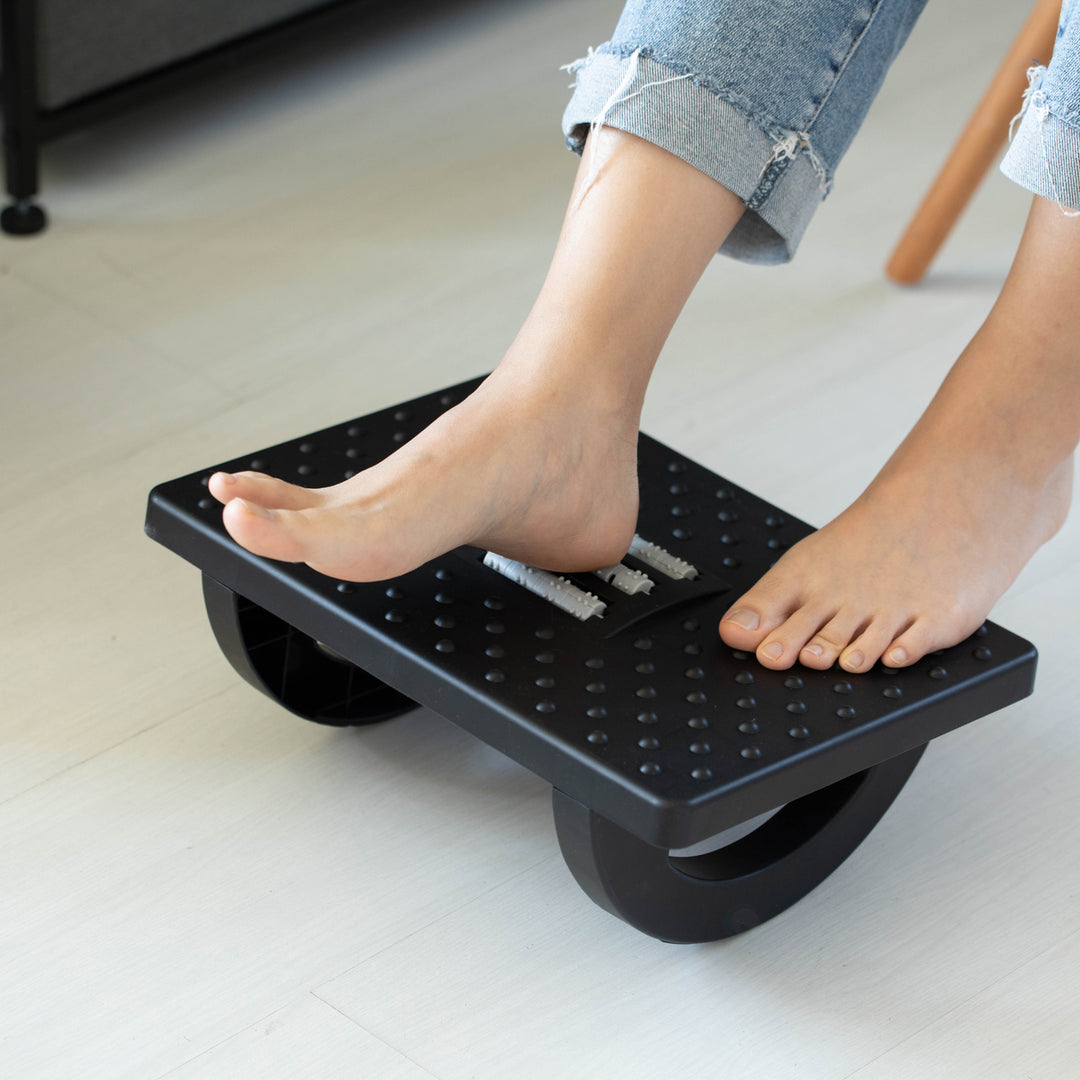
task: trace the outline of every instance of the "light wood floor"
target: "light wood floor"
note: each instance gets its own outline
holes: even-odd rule
[[[546,785],[438,717],[422,711],[375,729],[337,732],[294,719],[239,681],[217,652],[201,609],[197,572],[141,535],[145,496],[155,482],[462,380],[495,364],[543,277],[575,165],[558,131],[569,79],[557,68],[610,36],[618,0],[540,0],[479,6],[372,41],[342,33],[49,147],[44,180],[52,230],[31,241],[0,240],[2,663],[0,724],[0,1074],[13,1080],[255,1078],[414,1080],[719,1077],[823,1080],[1064,1079],[1080,1075],[1080,804],[1076,610],[1080,607],[1080,515],[1028,568],[994,616],[1041,647],[1036,696],[937,741],[880,827],[832,878],[783,916],[747,935],[714,946],[674,947],[645,938],[590,903],[557,853]],[[851,500],[903,435],[991,304],[1011,258],[1029,199],[992,175],[923,288],[899,291],[879,271],[891,244],[1025,13],[1008,0],[942,0],[923,17],[792,266],[763,270],[716,259],[672,337],[649,395],[645,430],[817,524]]]

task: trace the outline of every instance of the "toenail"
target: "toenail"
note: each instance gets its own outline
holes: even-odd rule
[[[759,619],[756,613],[748,609],[738,609],[725,617],[724,621],[731,622],[747,630],[753,630],[757,628],[759,624]]]
[[[823,647],[818,644],[811,644],[804,647],[803,651],[815,656],[819,656],[823,655],[824,651]]]
[[[218,472],[216,475],[221,478],[222,482],[227,485],[232,485],[237,483],[237,478],[232,474],[225,472]]]
[[[274,520],[274,511],[247,500],[238,498],[232,501],[239,503],[244,510],[256,516],[269,520]]]
[[[864,659],[863,654],[856,649],[845,656],[843,661],[845,666],[851,668],[857,668],[863,665]]]
[[[908,657],[906,651],[901,647],[896,647],[888,655],[888,660],[893,664],[899,665],[905,663]]]
[[[781,643],[773,641],[762,648],[762,654],[772,659],[777,659],[783,654],[784,649]]]

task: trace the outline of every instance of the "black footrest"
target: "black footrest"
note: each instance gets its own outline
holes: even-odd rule
[[[643,434],[639,444],[641,503],[638,533],[697,571],[673,578],[641,557],[628,556],[624,565],[653,579],[652,591],[631,596],[593,574],[565,574],[558,595],[592,594],[603,606],[603,613],[583,620],[484,564],[484,552],[463,547],[391,582],[357,584],[333,580],[302,566],[252,556],[231,540],[205,484],[213,470],[257,469],[309,486],[329,486],[380,460],[475,388],[478,379],[160,485],[150,494],[147,533],[202,569],[209,578],[318,644],[331,661],[347,661],[393,690],[386,716],[414,701],[434,709],[545,778],[564,795],[644,843],[663,850],[683,848],[920,747],[932,738],[1022,698],[1032,689],[1037,654],[1030,643],[989,622],[969,640],[899,671],[879,666],[863,676],[801,668],[776,673],[719,641],[719,617],[809,526]],[[314,718],[349,723],[348,688],[337,690],[339,713]]]

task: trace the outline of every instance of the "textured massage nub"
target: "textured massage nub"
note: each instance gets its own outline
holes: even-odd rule
[[[655,583],[650,577],[641,571],[630,568],[620,563],[594,571],[594,573],[604,581],[628,595],[649,594]]]
[[[646,540],[639,535],[635,535],[629,550],[630,554],[655,570],[675,580],[695,580],[699,575],[698,569],[688,562],[672,554],[658,545]]]
[[[484,556],[484,565],[546,600],[584,622],[594,616],[602,617],[607,605],[596,596],[581,589],[560,576],[488,551]]]

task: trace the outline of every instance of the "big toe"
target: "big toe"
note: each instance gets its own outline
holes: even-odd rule
[[[428,556],[387,544],[385,530],[380,531],[376,523],[336,507],[317,507],[294,510],[268,508],[241,498],[233,498],[224,508],[223,521],[228,532],[241,546],[257,555],[292,563],[304,562],[326,576],[355,581],[373,581],[391,578],[414,568]]]
[[[789,608],[770,600],[765,594],[751,590],[731,607],[719,623],[719,632],[722,640],[733,648],[754,651],[767,635],[783,622],[788,614]]]
[[[289,483],[261,473],[248,471],[231,474],[222,472],[213,473],[208,483],[209,492],[220,502],[226,504],[231,500],[239,498],[269,509],[303,510],[320,505],[320,495],[317,491]]]
[[[311,556],[313,544],[311,524],[305,512],[271,508],[237,497],[229,500],[223,511],[223,522],[228,532],[241,546],[257,555],[288,562],[307,562]]]

